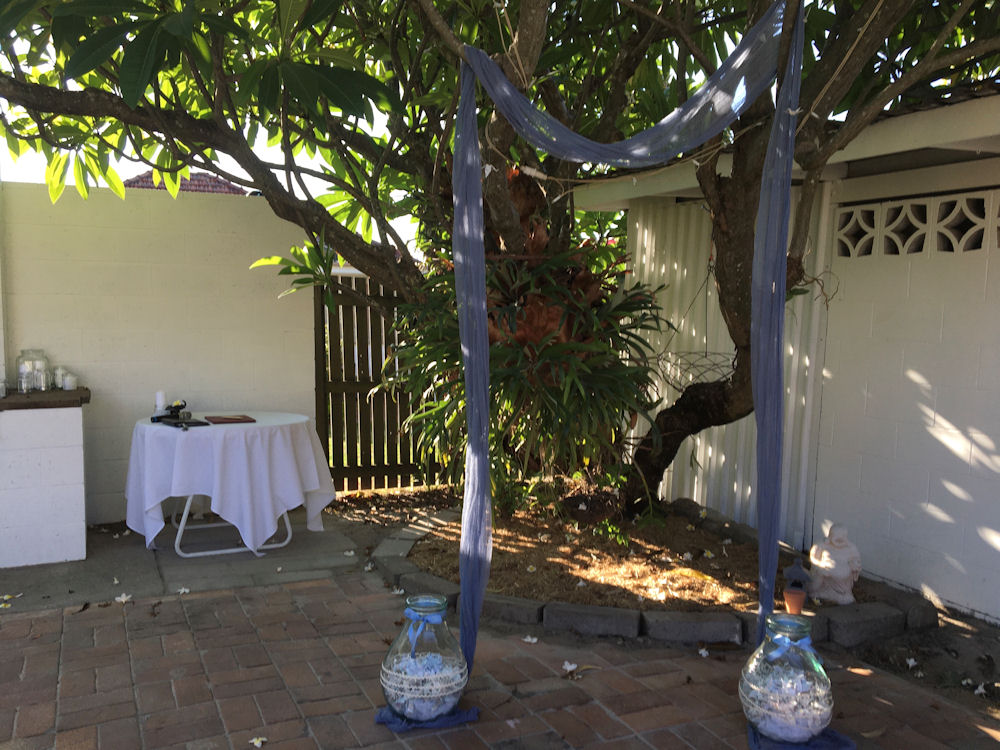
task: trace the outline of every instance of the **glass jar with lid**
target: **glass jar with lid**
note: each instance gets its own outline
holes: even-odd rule
[[[763,735],[782,742],[802,743],[821,733],[831,721],[833,705],[831,683],[822,666],[820,658],[812,647],[810,636],[811,622],[806,616],[781,613],[767,615],[765,639],[744,665],[739,682],[739,696],[747,720]]]
[[[22,349],[17,359],[18,388],[22,393],[31,390],[47,390],[49,382],[49,364],[44,349]]]
[[[391,645],[381,666],[381,682],[387,703],[396,713],[415,721],[430,721],[452,711],[457,705],[468,679],[467,664],[457,641],[451,633],[445,620],[447,601],[444,596],[433,594],[420,594],[407,597],[402,630]]]

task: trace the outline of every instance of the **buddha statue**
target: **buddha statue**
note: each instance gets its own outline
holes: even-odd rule
[[[854,584],[858,579],[862,568],[859,551],[855,545],[849,541],[846,526],[835,522],[830,528],[825,541],[816,544],[810,549],[811,579],[809,587],[809,595],[820,600],[837,604],[849,604],[855,601],[852,589]]]

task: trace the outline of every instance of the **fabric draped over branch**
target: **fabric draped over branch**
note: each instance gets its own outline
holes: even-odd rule
[[[460,331],[465,374],[468,434],[460,559],[460,642],[471,673],[481,609],[487,583],[492,548],[488,445],[489,395],[489,348],[487,331],[481,163],[476,126],[475,75],[502,115],[527,142],[563,160],[631,168],[661,165],[707,141],[733,123],[747,106],[771,87],[776,75],[785,4],[778,0],[744,37],[724,63],[686,103],[648,130],[622,141],[608,144],[594,142],[574,132],[540,110],[519,92],[484,51],[466,46],[455,140],[453,245]],[[780,495],[782,404],[782,369],[781,346],[791,165],[802,49],[802,21],[800,12],[773,127],[761,193],[761,209],[757,217],[753,289],[753,340],[752,373],[758,428],[758,507],[761,559],[761,618],[771,610],[777,559],[777,523]]]

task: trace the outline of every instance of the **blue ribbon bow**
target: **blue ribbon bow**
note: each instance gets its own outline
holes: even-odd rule
[[[822,659],[812,646],[811,637],[806,636],[797,641],[793,641],[785,635],[777,635],[772,639],[775,644],[777,644],[777,648],[770,652],[767,656],[767,661],[773,661],[784,655],[790,648],[794,647],[810,654],[814,657],[817,662],[822,663]]]
[[[419,613],[408,607],[404,612],[404,616],[411,621],[408,630],[408,637],[411,644],[411,648],[410,657],[415,656],[416,641],[425,628],[427,624],[441,624],[443,621],[443,616],[438,613],[433,613],[423,614]]]

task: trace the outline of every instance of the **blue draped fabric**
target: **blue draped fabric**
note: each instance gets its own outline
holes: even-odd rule
[[[466,416],[468,434],[460,548],[460,643],[471,675],[482,604],[489,575],[492,545],[488,438],[489,402],[489,347],[487,321],[481,168],[475,105],[475,79],[464,64],[461,73],[460,105],[455,130],[455,152],[453,186],[455,201],[453,243],[460,336],[465,376]]]
[[[757,429],[756,453],[757,467],[756,500],[759,563],[758,616],[755,644],[763,642],[766,616],[773,611],[774,585],[778,559],[778,533],[780,516],[783,412],[783,342],[786,266],[790,189],[800,84],[803,41],[803,13],[800,8],[781,88],[776,101],[776,111],[766,154],[757,214],[751,286],[751,370],[754,411]]]
[[[489,354],[487,333],[481,171],[476,128],[474,73],[502,115],[527,142],[561,159],[633,168],[660,165],[702,143],[732,124],[746,107],[771,86],[776,73],[785,1],[778,0],[747,34],[726,61],[688,102],[647,131],[615,144],[593,143],[537,109],[509,81],[483,51],[466,46],[455,141],[453,242],[466,389],[468,442],[461,546],[460,641],[471,673],[481,608],[489,572],[491,545],[488,438],[489,398],[488,390]],[[760,557],[760,620],[772,607],[777,558],[777,536],[780,501],[783,408],[782,347],[790,181],[803,40],[803,19],[800,11],[778,104],[763,176],[757,221],[752,286],[752,378],[757,427],[757,498]],[[758,644],[764,633],[759,626]]]

